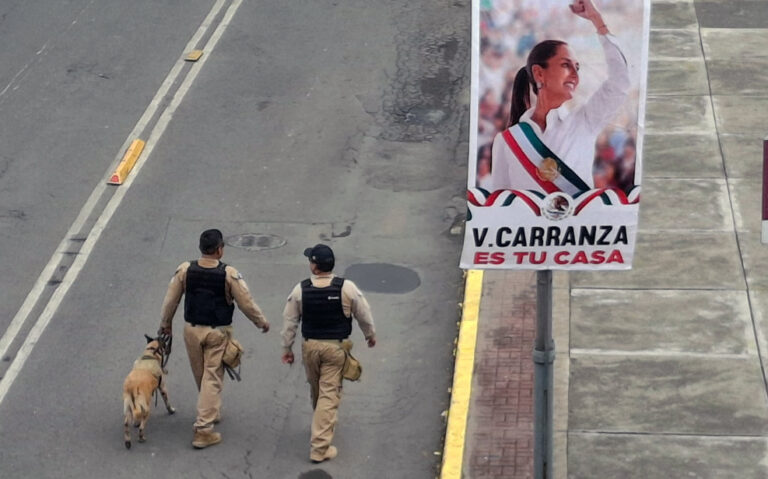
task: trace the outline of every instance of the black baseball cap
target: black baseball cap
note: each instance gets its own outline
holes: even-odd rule
[[[329,246],[322,244],[318,244],[313,247],[307,248],[304,251],[304,255],[311,261],[317,264],[333,264],[335,260],[334,254],[332,250]]]

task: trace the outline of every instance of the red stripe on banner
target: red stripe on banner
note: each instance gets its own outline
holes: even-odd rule
[[[602,188],[596,190],[583,200],[579,205],[574,211],[574,215],[578,214],[586,205],[597,197],[608,191],[612,191],[616,194],[618,199],[621,204],[625,205],[634,204],[639,202],[639,196],[634,202],[630,202],[625,192],[622,190],[615,188]]]
[[[490,195],[485,202],[484,206],[491,206],[501,194],[505,192],[507,190],[497,190]]]
[[[596,190],[578,205],[573,214],[576,215],[590,202],[595,198],[601,195],[607,189],[604,188]]]
[[[528,204],[529,207],[535,212],[537,216],[541,216],[541,212],[539,206],[533,201],[524,193],[518,190],[511,190],[513,194],[514,194]]]
[[[621,204],[626,205],[630,204],[628,198],[623,190],[616,188],[607,188],[604,190],[609,191],[607,190],[614,191],[614,193],[616,193]]]
[[[477,199],[475,197],[473,193],[469,190],[467,190],[467,200],[472,204],[476,206],[481,206]]]
[[[521,199],[535,212],[537,216],[540,216],[540,208],[530,198],[525,195],[525,193],[518,190],[500,190],[494,191],[482,204],[471,190],[467,190],[467,201],[473,205],[480,207],[488,207],[493,205],[500,195],[508,191]]]
[[[524,153],[508,129],[503,132],[502,135],[509,147],[532,178],[548,193],[553,193],[561,190],[551,182],[541,179],[538,175],[538,169]]]

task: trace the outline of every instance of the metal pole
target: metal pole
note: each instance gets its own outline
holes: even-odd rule
[[[537,322],[535,343],[533,352],[534,370],[534,479],[550,479],[554,477],[553,472],[553,366],[555,355],[555,349],[552,334],[552,270],[547,270],[537,271]]]

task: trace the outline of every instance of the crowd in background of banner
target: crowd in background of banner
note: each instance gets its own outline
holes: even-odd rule
[[[592,25],[569,12],[564,0],[480,0],[480,68],[478,82],[478,116],[476,174],[476,186],[487,189],[492,167],[491,147],[495,134],[507,128],[514,75],[525,64],[528,53],[535,44],[544,39],[560,39],[568,42],[575,51],[581,66],[579,87],[571,103],[576,104],[583,103],[599,86],[605,75],[603,55]],[[631,92],[624,107],[597,138],[593,171],[595,188],[617,188],[628,193],[635,183],[638,102],[640,75],[633,71]],[[611,31],[623,46],[642,45],[642,30],[638,30],[637,25],[643,14],[643,0],[603,0],[598,3],[605,18],[610,18]],[[624,48],[624,53],[630,65],[641,65],[639,48]]]

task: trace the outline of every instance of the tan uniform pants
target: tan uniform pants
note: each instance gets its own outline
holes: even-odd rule
[[[189,323],[185,323],[184,335],[185,343],[191,367],[199,392],[197,404],[197,417],[194,425],[195,429],[212,429],[214,421],[219,414],[221,405],[221,394],[224,371],[222,363],[222,359],[229,336],[228,327],[213,328],[206,326],[193,326]]]
[[[340,346],[340,342],[329,342],[314,340],[307,340],[302,343],[303,362],[310,387],[311,398],[314,411],[311,429],[310,460],[322,460],[333,439],[335,426],[338,418],[338,409],[341,398],[342,382],[342,371],[346,355]]]

